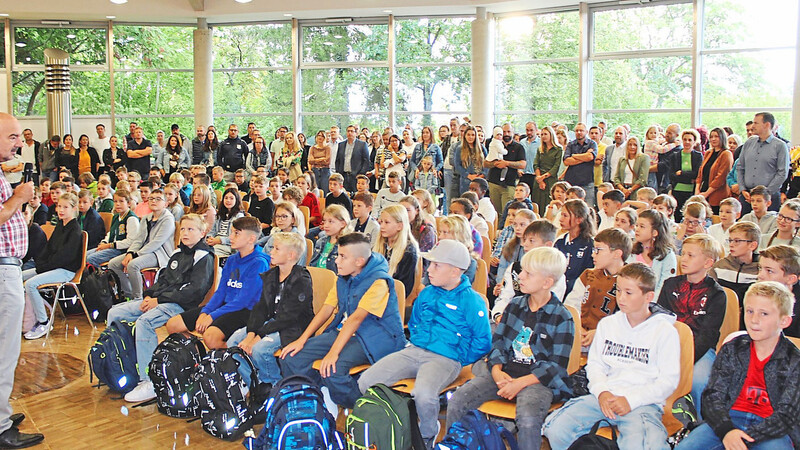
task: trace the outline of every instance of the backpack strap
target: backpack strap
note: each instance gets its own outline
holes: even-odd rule
[[[410,432],[411,436],[411,448],[414,450],[426,450],[426,446],[420,431],[419,426],[418,415],[415,403],[412,397],[409,396],[406,401],[409,412],[410,424],[411,428]]]
[[[611,430],[612,436],[612,440],[616,443],[617,439],[616,427],[612,424],[606,419],[601,419],[594,424],[591,429],[590,432],[592,435],[596,435],[599,428],[601,424],[605,422],[610,428]]]
[[[250,392],[255,392],[256,388],[258,384],[258,370],[255,366],[248,354],[242,349],[238,346],[234,347],[230,347],[225,350],[233,355],[240,355],[246,363],[251,369],[251,375]],[[198,342],[198,348],[203,346]],[[206,352],[203,350],[203,354]]]
[[[501,426],[499,431],[502,439],[506,442],[511,450],[519,450],[517,441],[512,433],[506,428]]]

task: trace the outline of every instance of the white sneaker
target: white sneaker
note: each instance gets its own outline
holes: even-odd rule
[[[43,324],[37,323],[31,330],[24,334],[25,339],[29,340],[33,340],[38,339],[45,336],[50,329],[53,329],[48,322]]]
[[[329,389],[324,386],[320,389],[323,395],[323,400],[326,408],[331,414],[334,418],[334,421],[338,416],[339,412],[339,408],[337,404],[333,401],[330,395]]]
[[[152,382],[148,380],[140,382],[135,388],[124,396],[124,400],[128,402],[135,403],[143,402],[155,398],[156,396]]]

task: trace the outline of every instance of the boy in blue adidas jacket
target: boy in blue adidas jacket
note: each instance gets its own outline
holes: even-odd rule
[[[491,349],[491,331],[485,302],[472,288],[464,273],[470,264],[469,252],[463,244],[454,240],[441,240],[432,250],[421,255],[431,263],[428,269],[431,285],[425,288],[414,303],[409,325],[411,345],[380,360],[363,374],[359,380],[359,388],[362,393],[375,384],[380,383],[391,385],[404,378],[416,378],[415,387],[412,392],[419,416],[421,434],[430,447],[438,433],[439,393],[457,377],[463,366],[474,363]]]
[[[232,250],[236,252],[229,257],[223,269],[220,284],[207,305],[191,309],[173,317],[166,324],[168,333],[183,333],[195,330],[202,333],[205,345],[211,349],[227,348],[226,340],[237,330],[247,324],[251,311],[260,298],[262,287],[260,274],[269,270],[269,256],[260,251],[254,251],[256,241],[261,233],[260,221],[253,217],[240,217],[232,222],[233,231],[230,236]]]

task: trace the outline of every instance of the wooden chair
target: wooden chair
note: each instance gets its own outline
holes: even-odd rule
[[[244,212],[249,214],[249,202],[247,201],[242,201],[242,207]]]
[[[799,348],[800,348],[800,338],[795,337],[791,337],[787,336],[787,337],[793,344]]]
[[[212,193],[213,191],[215,195],[217,200],[217,205],[221,204],[223,195],[223,192],[218,190],[213,190]]]
[[[492,246],[491,242],[487,236],[481,235],[482,243],[483,247],[481,256],[483,260],[487,263],[488,268],[491,260]]]
[[[676,255],[676,275],[682,275],[681,265],[680,264],[681,260],[681,256],[680,255]]]
[[[41,226],[41,227],[45,234],[48,240],[49,240],[52,235],[53,231],[54,233],[55,226],[49,223],[45,223],[45,224]]]
[[[711,218],[712,224],[717,224],[721,222],[721,219],[719,215],[712,215]]]
[[[180,243],[180,221],[176,221],[176,223],[174,235],[174,247],[177,249]],[[215,267],[217,267],[216,264]]]
[[[480,258],[477,262],[477,268],[474,280],[472,284],[473,289],[480,294],[485,296],[486,294],[488,283],[488,267],[487,262]]]
[[[109,232],[113,219],[113,213],[109,212],[99,212],[99,214],[103,220],[105,227],[106,232]]]
[[[310,209],[306,206],[299,206],[298,209],[300,210],[304,217],[306,229],[306,232],[310,231]]]
[[[54,321],[56,309],[60,309],[60,302],[65,301],[80,302],[90,326],[94,329],[96,328],[89,314],[81,293],[78,286],[81,282],[83,273],[86,265],[86,260],[88,233],[84,231],[82,233],[82,245],[81,262],[77,271],[71,280],[65,282],[59,283],[44,284],[39,286],[39,290],[49,289],[54,291],[54,302],[51,310],[50,319],[50,327],[46,333],[45,342],[48,338]],[[65,288],[71,287],[75,295],[70,297],[66,296]]]
[[[214,278],[211,286],[203,300],[199,306],[202,307],[206,305],[214,294],[218,288],[221,274],[221,270],[216,270],[219,266],[219,257],[214,253],[214,263],[213,267],[215,268],[214,273]]]
[[[319,196],[318,198],[318,202],[320,211],[324,211],[325,209],[325,203],[326,201],[324,196]],[[346,193],[345,195],[347,195]]]
[[[731,288],[723,287],[726,294],[726,306],[725,315],[720,330],[720,334],[716,349],[718,353],[725,341],[725,338],[731,333],[739,330],[741,309],[740,309],[738,296]]]
[[[532,211],[539,217],[541,217],[539,213],[539,208],[537,203],[533,202],[532,205]]]
[[[188,214],[190,209],[190,207],[188,206],[184,206],[184,214]]]
[[[312,258],[314,249],[314,244],[312,240],[305,238],[306,244],[306,265],[308,266]]]
[[[422,256],[418,258],[417,266],[415,271],[414,284],[413,288],[410,294],[407,296],[405,310],[406,308],[406,317],[409,317],[413,303],[418,296],[421,291],[424,287],[422,284],[423,268],[423,261]]]
[[[491,223],[487,222],[488,227],[489,229],[488,233],[488,237],[490,242],[494,242],[494,241],[496,237],[496,228],[493,223]]]

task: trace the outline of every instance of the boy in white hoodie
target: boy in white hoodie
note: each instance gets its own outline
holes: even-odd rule
[[[675,315],[653,303],[656,279],[652,269],[641,263],[632,263],[623,267],[617,275],[617,305],[621,311],[600,320],[589,353],[586,369],[590,394],[573,399],[547,418],[542,432],[548,439],[553,450],[566,449],[579,437],[587,433],[598,420],[606,419],[620,430],[619,449],[668,449],[667,432],[661,421],[665,400],[677,387],[680,375],[680,346],[678,333],[674,327]]]

